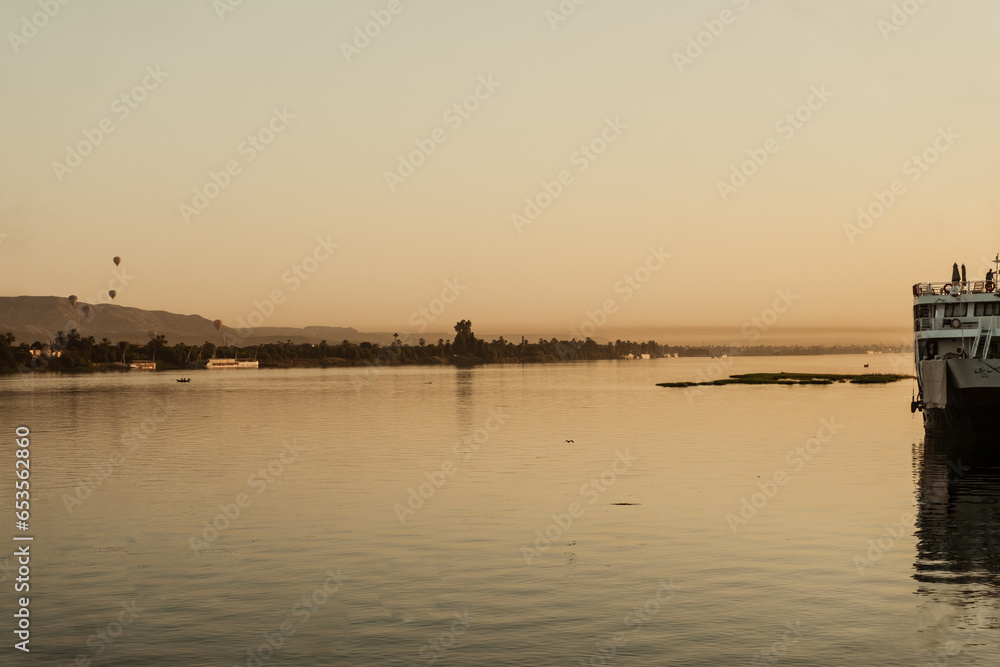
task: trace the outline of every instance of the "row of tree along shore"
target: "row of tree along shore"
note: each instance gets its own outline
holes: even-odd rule
[[[160,334],[143,343],[100,341],[80,335],[75,329],[59,333],[52,342],[18,343],[11,333],[0,333],[0,372],[37,371],[75,371],[80,372],[123,369],[134,363],[155,361],[157,371],[203,368],[210,358],[256,359],[261,367],[336,367],[402,365],[462,365],[632,359],[651,359],[667,357],[757,356],[884,353],[908,351],[898,346],[782,346],[760,345],[744,347],[737,350],[728,347],[663,345],[656,342],[618,341],[600,344],[589,338],[582,340],[547,340],[511,342],[501,337],[491,342],[476,338],[469,320],[456,323],[454,339],[429,341],[394,334],[394,342],[386,346],[364,342],[356,344],[345,340],[339,343],[294,344],[290,341],[249,345],[222,345],[207,341],[201,345],[171,344]]]

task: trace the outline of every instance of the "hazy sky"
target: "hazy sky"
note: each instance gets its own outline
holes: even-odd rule
[[[965,262],[979,278],[983,258],[1000,250],[995,164],[1000,137],[1000,6],[993,2],[738,0],[586,0],[398,0],[204,0],[71,2],[6,0],[1,7],[0,86],[0,295],[76,295],[87,302],[115,286],[120,304],[238,321],[279,289],[281,298],[266,325],[340,325],[367,330],[446,331],[460,318],[472,319],[477,331],[571,332],[599,310],[611,312],[595,336],[674,326],[742,326],[773,306],[779,289],[795,297],[774,326],[909,327],[912,282],[949,279],[952,261]],[[859,206],[880,212],[885,214],[856,228]],[[122,256],[123,278],[112,276],[114,255]]]

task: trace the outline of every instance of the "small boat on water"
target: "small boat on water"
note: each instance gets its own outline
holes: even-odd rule
[[[181,378],[176,380],[176,381],[182,383],[187,383],[191,382],[191,379],[189,378]]]
[[[911,412],[922,411],[926,434],[978,436],[997,433],[1000,426],[1000,334],[1000,290],[996,281],[1000,270],[1000,255],[997,256],[997,271],[989,270],[984,281],[966,280],[964,265],[960,273],[955,265],[951,281],[944,283],[920,283],[913,285],[914,350],[919,394],[911,405]]]

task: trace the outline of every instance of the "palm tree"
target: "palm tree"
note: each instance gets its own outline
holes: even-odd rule
[[[399,334],[397,333],[393,333],[393,335],[394,341],[393,346],[397,346],[399,344],[398,340],[399,338]]]

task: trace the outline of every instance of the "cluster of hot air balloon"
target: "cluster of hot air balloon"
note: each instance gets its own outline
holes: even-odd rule
[[[78,301],[78,297],[74,294],[70,294],[68,298],[70,305],[75,307]],[[217,331],[221,331],[223,324],[222,319],[217,319],[213,321],[213,325]],[[116,267],[121,264],[121,256],[115,256],[112,260]],[[83,312],[87,313],[91,312],[92,308],[90,305],[84,304],[82,307]],[[112,300],[117,296],[117,290],[111,289],[108,294]],[[156,332],[149,332],[151,338],[156,338]]]
[[[113,257],[113,263],[117,266],[119,266],[121,262],[121,258],[118,256]],[[116,290],[111,289],[108,293],[112,300],[116,297],[117,294]]]
[[[78,297],[75,295],[69,295],[68,300],[71,306],[75,306],[78,301]],[[111,289],[107,293],[113,301],[117,295],[117,290]],[[121,256],[115,256],[112,260],[115,266],[119,266],[121,262]],[[91,306],[85,304],[82,309],[85,313],[89,313],[92,309]]]
[[[68,298],[70,305],[75,307],[78,301],[78,297],[75,295],[70,295]],[[91,312],[92,308],[89,304],[84,304],[81,309],[84,313],[88,314]]]

